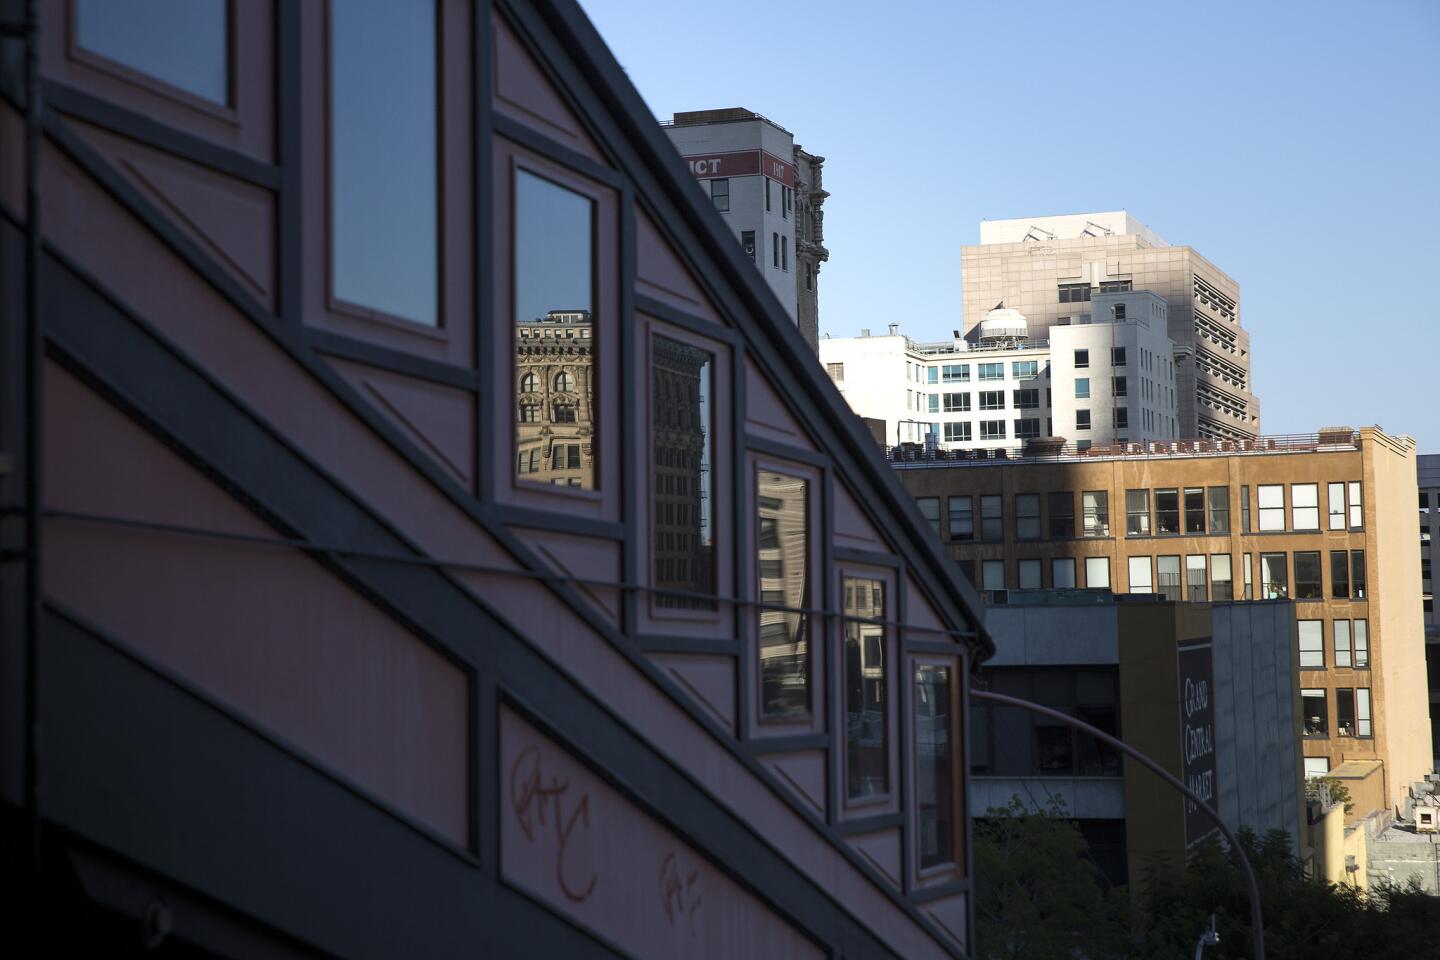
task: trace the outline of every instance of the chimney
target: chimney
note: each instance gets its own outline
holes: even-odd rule
[[[898,335],[899,331],[898,332],[899,323],[890,323],[889,326],[889,335],[894,336]]]
[[[867,338],[870,336],[870,332],[869,328],[861,328],[859,336],[862,338]]]

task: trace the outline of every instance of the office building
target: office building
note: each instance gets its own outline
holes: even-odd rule
[[[1096,295],[1093,302],[1094,322],[1050,327],[1048,338],[1032,336],[1027,318],[1017,310],[1002,306],[989,312],[973,337],[931,343],[915,342],[892,323],[886,335],[873,337],[868,329],[853,338],[825,338],[820,341],[819,358],[833,382],[858,416],[884,420],[891,445],[920,444],[953,454],[963,451],[1019,452],[1036,441],[1052,441],[1056,449],[1084,450],[1177,437],[1177,395],[1172,343],[1166,334],[1165,302],[1147,291]]]
[[[1293,599],[1296,607],[1298,664],[1304,727],[1301,744],[1306,772],[1315,776],[1343,766],[1370,765],[1383,780],[1386,803],[1399,810],[1413,782],[1424,778],[1432,764],[1419,588],[1419,559],[1413,517],[1415,464],[1414,441],[1375,429],[1330,428],[1309,437],[1264,438],[1248,442],[1182,441],[1140,452],[1002,460],[916,459],[894,463],[901,480],[965,573],[986,592],[1079,587],[1126,593],[1158,593],[1177,601]]]
[[[1435,613],[1435,560],[1440,557],[1436,544],[1440,542],[1440,454],[1416,456],[1419,493],[1419,522],[1421,601],[1425,635],[1432,736],[1432,743],[1437,752],[1435,768],[1440,771],[1440,620]]]
[[[1122,291],[1147,291],[1167,301],[1169,337],[1174,340],[1179,438],[1246,439],[1260,435],[1260,410],[1253,383],[1249,333],[1242,327],[1239,284],[1189,246],[1172,246],[1125,211],[985,221],[980,224],[980,243],[962,249],[963,329],[972,338],[987,312],[1001,302],[1025,315],[1035,336],[1044,337],[1056,327],[1081,323],[1091,314],[1094,295]]]
[[[988,690],[1046,704],[1121,738],[1164,766],[1216,809],[1230,829],[1281,830],[1300,840],[1302,809],[1298,686],[1294,651],[1295,605],[1287,600],[1256,603],[1163,601],[1159,596],[1062,589],[1009,592],[1006,603],[986,607],[986,621],[998,649],[976,680]],[[1140,884],[1146,864],[1158,856],[1177,860],[1217,828],[1181,794],[1101,741],[1045,717],[982,702],[971,718],[972,817],[1007,806],[1016,795],[1029,807],[1044,810],[1055,797],[1087,838],[1093,856],[1110,882]]]
[[[992,651],[975,593],[936,547],[873,441],[831,388],[789,314],[736,246],[574,0],[122,3],[43,3],[39,35],[6,29],[0,52],[0,732],[0,956],[155,956],[959,958],[972,953],[966,735],[971,670]],[[38,64],[43,100],[25,93],[25,63]]]
[[[818,335],[818,292],[820,265],[830,257],[823,240],[823,203],[828,195],[822,184],[824,158],[801,149],[787,129],[744,107],[674,113],[673,119],[661,125],[704,191],[814,350]]]

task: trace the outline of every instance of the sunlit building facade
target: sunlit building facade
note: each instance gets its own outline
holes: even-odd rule
[[[763,278],[725,231],[580,7],[569,0],[123,3],[43,3],[38,31],[0,42],[0,870],[9,896],[0,954],[234,956],[961,958],[972,951],[965,725],[972,669],[993,651],[973,591],[939,552]],[[864,654],[857,691],[846,665],[858,639]],[[847,583],[870,582],[864,604],[846,603]],[[24,81],[27,46],[44,96]]]

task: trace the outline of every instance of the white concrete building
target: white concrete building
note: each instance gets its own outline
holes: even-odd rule
[[[823,203],[828,194],[820,185],[824,158],[802,150],[788,130],[752,111],[740,108],[675,113],[662,127],[733,232],[812,347],[818,339],[818,276],[821,263],[830,256],[823,244]]]
[[[999,301],[1027,315],[1032,336],[1047,337],[1059,324],[1078,324],[1093,312],[1092,298],[1115,292],[1148,291],[1164,299],[1168,307],[1166,332],[1173,342],[1179,431],[1183,438],[1245,440],[1260,435],[1260,404],[1254,393],[1249,333],[1241,324],[1240,284],[1189,246],[1174,246],[1125,211],[983,221],[980,226],[980,244],[962,247],[962,331],[973,341],[978,323]]]
[[[1143,290],[1096,296],[1084,323],[1050,327],[1050,340],[1030,339],[1027,320],[1017,311],[1000,307],[989,312],[981,323],[977,342],[959,337],[939,343],[915,342],[891,323],[887,335],[821,339],[818,357],[856,414],[885,421],[886,445],[934,443],[940,450],[1007,449],[1023,447],[1027,441],[1057,438],[1076,448],[1177,438],[1177,397],[1172,343],[1166,334],[1166,301]]]

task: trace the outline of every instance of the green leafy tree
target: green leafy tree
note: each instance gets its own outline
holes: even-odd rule
[[[1016,796],[1005,808],[993,808],[973,826],[975,871],[978,888],[976,910],[978,956],[987,960],[1073,960],[1078,956],[1093,960],[1126,956],[1128,924],[1124,915],[1123,898],[1107,894],[1101,887],[1099,872],[1089,856],[1088,845],[1073,821],[1067,820],[1060,799],[1051,796],[1046,812],[1032,812]]]
[[[1238,837],[1257,875],[1265,924],[1266,955],[1269,960],[1321,960],[1357,957],[1440,957],[1440,898],[1428,896],[1417,887],[1386,886],[1367,894],[1353,888],[1306,877],[1302,862],[1292,854],[1289,835],[1275,830],[1261,837],[1242,829]],[[1215,913],[1221,942],[1206,952],[1207,960],[1238,960],[1253,957],[1248,890],[1234,855],[1212,840],[1197,848],[1184,866],[1156,862],[1147,869],[1133,956],[1150,960],[1192,956],[1197,936]]]
[[[1206,949],[1205,960],[1245,960],[1252,957],[1249,894],[1235,854],[1213,839],[1194,848],[1184,863],[1160,859],[1148,865],[1137,893],[1119,887],[1106,892],[1083,837],[1054,797],[1042,813],[1029,810],[1016,797],[1007,807],[992,810],[973,824],[978,958],[982,960],[1170,960],[1193,957],[1197,940],[1214,913],[1221,943]],[[1286,833],[1276,830],[1262,836],[1242,829],[1238,837],[1260,885],[1268,960],[1340,960],[1397,957],[1440,960],[1440,897],[1429,896],[1416,885],[1384,885],[1368,892],[1307,877]]]

